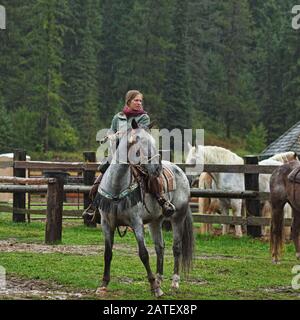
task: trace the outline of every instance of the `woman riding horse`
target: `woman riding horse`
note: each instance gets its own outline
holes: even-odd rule
[[[125,100],[125,105],[122,111],[118,113],[114,116],[112,120],[111,127],[108,132],[106,137],[104,138],[103,142],[109,139],[113,139],[116,133],[123,132],[132,127],[133,118],[139,126],[150,126],[150,118],[146,111],[143,108],[143,94],[139,91],[135,90],[131,90],[126,93]],[[159,177],[151,183],[158,184],[152,189],[157,190],[153,194],[156,198],[159,204],[162,208],[163,216],[169,217],[173,215],[175,211],[175,207],[171,202],[167,200],[163,193],[162,189],[159,185]],[[91,189],[90,193],[90,197],[93,201],[97,193],[98,187],[104,174],[110,165],[111,157],[104,159],[99,167],[100,174],[95,181]],[[88,215],[93,215],[95,211],[95,208],[92,204],[83,214],[83,216]],[[116,143],[118,144],[118,140]]]

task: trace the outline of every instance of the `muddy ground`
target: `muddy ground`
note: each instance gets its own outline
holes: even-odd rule
[[[8,274],[6,277],[6,290],[0,290],[0,299],[51,299],[55,300],[78,299],[85,299],[96,298],[94,290],[77,290],[75,291],[63,285],[57,284],[58,283],[32,279],[34,280],[23,279],[14,275],[13,276]],[[0,252],[28,252],[44,254],[56,253],[80,255],[85,256],[103,254],[104,250],[103,245],[51,245],[27,243],[20,243],[13,239],[7,240],[0,240]],[[137,249],[133,251],[131,246],[117,244],[113,246],[116,250],[125,252],[128,254],[137,255]],[[213,256],[214,259],[233,259],[239,257],[227,256]],[[209,259],[213,257],[211,256],[202,255],[195,257],[199,259]],[[149,254],[155,254],[154,248],[148,248]],[[165,255],[170,256],[172,255],[171,250],[166,250]]]

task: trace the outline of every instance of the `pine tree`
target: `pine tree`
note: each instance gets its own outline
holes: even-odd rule
[[[166,67],[169,60],[169,50],[172,46],[171,37],[171,23],[173,8],[173,0],[163,1],[158,6],[156,1],[152,0],[136,0],[134,4],[133,10],[128,20],[126,29],[130,31],[128,41],[129,45],[126,65],[127,69],[126,74],[130,75],[127,78],[128,88],[136,88],[142,91],[145,97],[145,106],[151,117],[151,120],[156,120],[159,124],[162,119],[164,105],[163,98],[163,90],[165,77],[167,72]]]
[[[1,95],[0,98],[0,152],[6,152],[10,151],[11,146],[12,148],[13,136],[12,123],[10,115],[7,111],[3,104]]]
[[[251,18],[247,1],[245,0],[240,1],[236,0],[231,1],[227,0],[219,4],[220,15],[217,23],[220,30],[220,43],[218,51],[219,58],[215,62],[219,70],[213,69],[216,73],[211,75],[218,82],[218,88],[214,93],[216,109],[215,113],[225,128],[225,134],[227,138],[231,137],[233,131],[243,129],[249,128],[249,120],[256,120],[258,112],[253,95],[252,77],[247,64],[250,59],[250,54],[249,49],[251,42]]]
[[[3,103],[7,109],[12,111],[28,103],[30,106],[31,94],[31,87],[25,76],[25,74],[28,68],[26,64],[28,59],[30,48],[27,46],[25,38],[29,28],[29,20],[31,16],[30,11],[32,6],[33,0],[29,0],[25,2],[16,0],[4,0],[0,3],[5,6],[7,15],[7,28],[4,30],[0,30],[0,91],[2,95]]]
[[[99,90],[102,104],[100,118],[104,121],[106,125],[110,125],[112,117],[123,105],[123,98],[127,90],[131,89],[128,84],[131,75],[128,71],[128,59],[129,61],[128,48],[132,45],[128,40],[130,37],[130,31],[128,28],[128,22],[133,11],[134,0],[129,0],[125,2],[122,0],[116,0],[112,1],[108,0],[101,0],[102,26],[101,41],[102,47],[99,56],[100,62],[99,66],[100,82],[100,86]]]
[[[64,38],[64,53],[63,74],[64,84],[63,89],[64,105],[64,109],[68,115],[68,119],[76,129],[80,137],[80,141],[82,145],[89,148],[94,144],[97,130],[100,126],[99,115],[99,110],[100,104],[98,90],[98,55],[100,47],[99,39],[101,30],[100,8],[99,1],[89,0],[87,1],[77,0],[69,2],[69,10],[70,14],[66,20],[67,31]]]
[[[169,129],[177,128],[182,129],[187,128],[191,128],[192,121],[191,120],[191,103],[188,72],[187,63],[187,21],[188,1],[184,0],[177,0],[175,4],[173,20],[173,27],[172,42],[174,47],[170,51],[170,60],[168,64],[165,87],[164,90],[164,98],[166,105],[166,111],[164,121],[165,127]]]
[[[30,21],[30,31],[26,36],[25,40],[31,51],[26,64],[29,70],[26,74],[27,80],[32,86],[31,94],[32,94],[30,109],[40,113],[40,122],[38,136],[45,151],[58,146],[57,136],[53,132],[60,128],[60,135],[59,139],[64,139],[64,134],[66,127],[66,118],[62,108],[62,100],[61,89],[63,82],[61,70],[63,59],[62,49],[63,47],[63,39],[65,28],[63,21],[67,8],[67,0],[54,0],[50,2],[45,0],[37,0],[31,10],[32,17]]]
[[[187,59],[192,101],[193,127],[204,128],[215,132],[221,126],[215,126],[213,121],[209,121],[216,118],[215,111],[215,100],[214,95],[220,85],[218,81],[218,75],[220,72],[217,61],[220,59],[218,54],[219,40],[219,30],[216,23],[219,19],[220,12],[217,5],[219,1],[215,0],[190,0],[188,11],[188,28],[187,32],[188,40],[188,54]]]
[[[297,87],[292,84],[295,79],[297,84],[297,76],[294,72],[297,62],[297,44],[293,38],[293,30],[291,27],[291,16],[290,12],[293,5],[292,1],[287,1],[283,2],[275,0],[271,0],[266,2],[258,2],[252,8],[255,19],[256,32],[255,36],[256,42],[256,60],[255,69],[257,100],[262,115],[261,119],[268,132],[268,142],[273,141],[289,127],[295,120],[295,110],[291,106],[295,106],[291,100],[292,95],[294,97],[297,91]],[[287,116],[292,113],[292,117]],[[289,90],[293,87],[292,91]]]

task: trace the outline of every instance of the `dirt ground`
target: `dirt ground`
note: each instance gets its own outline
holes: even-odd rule
[[[40,280],[32,280],[24,279],[13,276],[8,275],[6,281],[6,285],[5,289],[0,289],[0,300],[6,300],[4,299],[15,300],[35,300],[33,299],[41,300],[45,299],[50,300],[65,300],[88,299],[95,294],[93,290],[77,290],[74,292],[68,288],[53,282],[48,282]]]

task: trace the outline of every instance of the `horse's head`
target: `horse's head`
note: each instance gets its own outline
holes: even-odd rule
[[[276,154],[270,158],[279,161],[282,163],[287,163],[291,161],[298,160],[299,160],[297,153],[293,151],[287,151],[289,152],[280,153]]]
[[[188,141],[188,154],[185,162],[188,164],[204,163],[204,157],[206,153],[204,146],[200,145],[192,146]]]
[[[186,158],[186,164],[195,164],[196,162],[196,147],[192,146],[188,141],[188,150],[189,148],[188,154]]]
[[[143,170],[151,176],[157,177],[161,174],[162,166],[160,156],[156,148],[155,144],[155,140],[150,133],[151,125],[147,126],[139,126],[134,119],[132,125],[132,129],[129,129],[127,133],[128,155],[128,160],[130,164],[136,165],[140,165]]]

